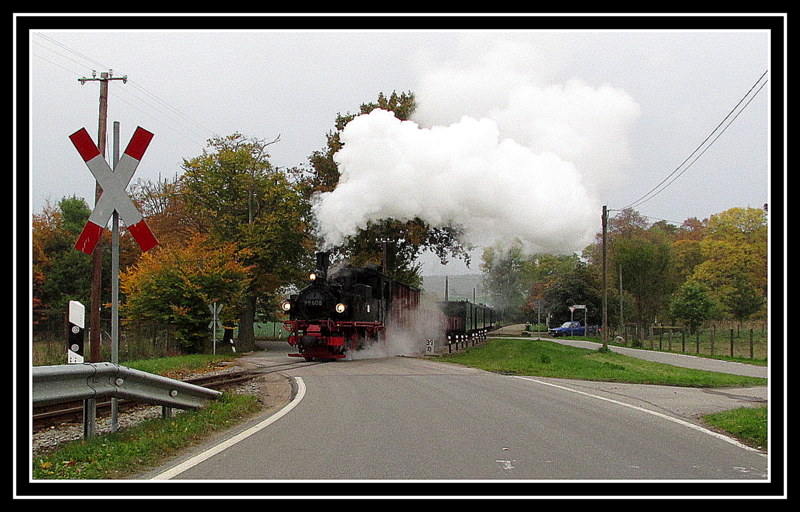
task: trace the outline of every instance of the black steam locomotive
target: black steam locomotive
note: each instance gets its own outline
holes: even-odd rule
[[[298,350],[289,356],[303,357],[309,361],[314,359],[329,360],[345,358],[348,351],[359,350],[385,337],[387,325],[405,327],[411,320],[411,316],[419,304],[420,290],[391,279],[380,272],[378,265],[368,265],[361,267],[346,266],[329,274],[329,253],[321,252],[316,255],[316,270],[309,275],[310,284],[283,303],[283,310],[289,314],[289,320],[283,323],[289,333],[288,342]]]

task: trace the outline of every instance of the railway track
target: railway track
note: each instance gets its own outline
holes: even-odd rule
[[[256,364],[255,368],[231,371],[226,371],[203,375],[198,375],[182,379],[185,382],[211,389],[224,390],[265,374],[312,365],[321,363],[299,361],[287,363],[277,362],[273,364]],[[72,421],[82,421],[83,409],[83,400],[64,403],[33,407],[33,430],[37,430]],[[96,413],[99,418],[111,414],[111,399],[96,402]],[[118,401],[118,411],[122,412],[138,407],[147,406],[147,404],[123,399]]]

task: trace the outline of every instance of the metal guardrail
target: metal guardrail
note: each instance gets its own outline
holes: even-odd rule
[[[38,366],[33,368],[33,405],[46,405],[78,400],[86,400],[110,398],[127,399],[169,408],[190,409],[200,408],[207,400],[216,399],[221,396],[221,392],[181,381],[105,362],[47,366]]]

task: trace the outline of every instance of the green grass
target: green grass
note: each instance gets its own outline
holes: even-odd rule
[[[765,449],[767,445],[767,407],[761,407],[757,408],[743,408],[706,415],[702,418],[705,422],[717,428],[725,431],[749,445],[761,449]]]
[[[148,420],[138,425],[88,439],[69,442],[34,457],[32,472],[34,479],[112,479],[125,478],[157,465],[186,447],[200,442],[216,431],[227,428],[258,411],[260,407],[257,397],[225,392],[219,400],[210,401],[201,409],[182,412],[175,410],[172,418],[160,418]],[[208,355],[193,355],[125,362],[124,366],[166,376],[181,375],[213,368],[220,362],[230,360],[230,356]]]
[[[215,431],[232,426],[242,418],[258,410],[259,405],[255,396],[225,393],[220,399],[212,402],[202,409],[175,414],[172,418],[159,418],[146,421],[136,426],[93,438],[65,443],[56,449],[34,457],[33,465],[33,479],[104,479],[125,478],[163,462],[164,458],[177,454],[181,450],[206,438]]]
[[[483,345],[471,348],[461,353],[445,355],[443,360],[498,373],[574,379],[694,387],[742,387],[767,385],[766,379],[710,372],[684,368],[642,360],[611,352],[572,347],[545,340],[532,339],[528,340],[492,338]]]
[[[196,354],[194,355],[185,355],[170,357],[138,360],[122,362],[121,365],[130,368],[154,374],[162,375],[172,378],[180,378],[189,373],[201,372],[205,370],[214,370],[217,364],[235,359],[236,356],[228,354],[223,355],[219,354],[214,355],[208,354]]]

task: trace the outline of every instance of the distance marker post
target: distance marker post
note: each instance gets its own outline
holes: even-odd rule
[[[84,349],[85,309],[84,305],[76,301],[70,301],[68,305],[67,346],[67,362],[71,364],[84,362]]]

